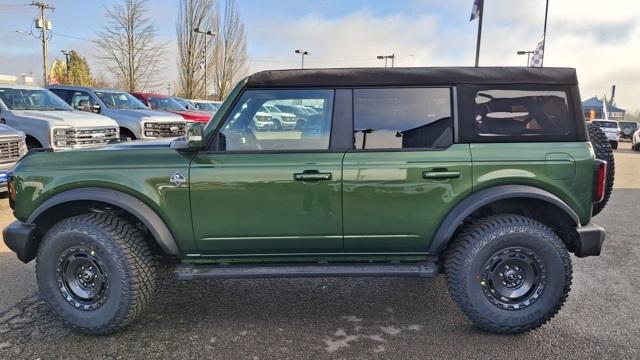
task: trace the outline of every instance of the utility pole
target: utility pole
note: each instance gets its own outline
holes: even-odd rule
[[[53,11],[55,8],[47,4],[42,1],[37,1],[33,0],[30,6],[38,7],[40,15],[35,21],[35,27],[41,31],[40,38],[42,43],[43,69],[43,80],[44,86],[47,86],[49,82],[48,73],[48,44],[49,36],[46,32],[52,29],[51,22],[45,18],[45,10],[49,10]]]
[[[311,55],[309,51],[297,49],[294,53],[296,54],[300,54],[301,56],[301,69],[304,69],[304,57],[310,55]]]
[[[70,52],[65,50],[61,50],[61,53],[65,56],[66,66],[66,77],[67,83],[71,84],[70,77],[70,57],[71,53]]]
[[[215,36],[215,33],[210,30],[202,30],[196,27],[193,31],[196,33],[204,34],[205,37],[204,48],[203,60],[204,64],[204,84],[205,100],[208,100],[208,92],[207,71],[207,41],[206,36]]]

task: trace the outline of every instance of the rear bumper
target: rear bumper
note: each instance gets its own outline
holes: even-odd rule
[[[593,223],[589,223],[576,229],[578,235],[576,247],[574,254],[578,257],[599,256],[601,251],[602,245],[605,239],[605,229]]]
[[[35,238],[36,228],[35,224],[27,224],[17,220],[7,226],[3,231],[3,235],[4,241],[7,247],[17,254],[18,259],[25,263],[27,263],[35,258],[37,250],[37,242]]]

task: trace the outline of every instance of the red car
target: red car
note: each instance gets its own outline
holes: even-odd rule
[[[181,115],[186,121],[207,123],[212,118],[211,114],[199,111],[188,110],[174,99],[171,97],[166,95],[151,93],[130,93],[152,109],[157,110],[165,111]]]

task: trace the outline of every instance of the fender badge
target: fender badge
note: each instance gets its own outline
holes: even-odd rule
[[[170,178],[169,180],[177,186],[175,187],[180,187],[181,184],[186,180],[184,176],[179,172],[175,172]]]

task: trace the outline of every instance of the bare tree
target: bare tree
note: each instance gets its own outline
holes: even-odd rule
[[[212,73],[216,94],[219,99],[224,99],[229,93],[234,85],[246,72],[247,59],[246,38],[246,34],[243,22],[240,17],[236,0],[225,0],[223,19],[216,38],[216,45],[213,50]]]
[[[93,41],[97,47],[99,60],[115,75],[120,86],[131,92],[141,90],[154,85],[158,73],[161,68],[165,44],[159,41],[157,29],[147,15],[146,0],[121,0],[121,2],[105,8],[105,15],[108,20],[102,30],[97,33],[97,38]]]
[[[196,98],[203,97],[205,91],[204,80],[204,58],[206,49],[214,49],[215,41],[214,37],[198,33],[194,33],[194,29],[208,30],[217,31],[219,21],[217,9],[214,0],[180,0],[180,8],[176,25],[176,31],[179,56],[178,61],[179,77],[178,81],[179,93],[186,98]]]

